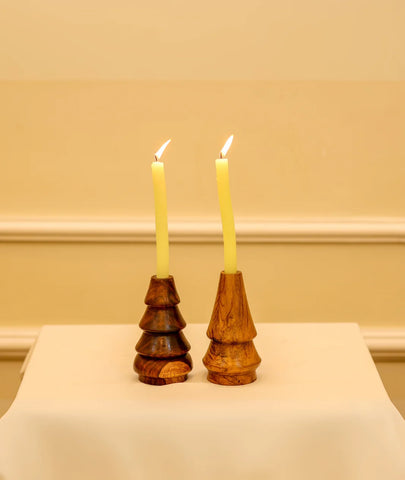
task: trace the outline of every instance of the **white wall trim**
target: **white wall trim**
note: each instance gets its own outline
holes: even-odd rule
[[[405,362],[405,328],[361,328],[363,336],[373,358],[377,361],[401,361]],[[12,328],[0,327],[0,360],[10,359],[23,360],[36,340],[40,328]]]
[[[26,356],[34,343],[38,335],[40,328],[27,328],[23,327],[19,328],[14,328],[0,327],[0,360],[23,360]]]
[[[362,333],[366,343],[375,361],[405,361],[405,328],[361,328]]]
[[[238,243],[396,243],[405,243],[405,218],[386,218],[353,219],[331,219],[285,220],[280,221],[268,219],[242,220],[236,223],[237,237]],[[9,220],[0,220],[0,242],[117,242],[148,243],[154,241],[154,219],[101,220],[26,220],[19,219]],[[207,219],[198,220],[185,218],[179,220],[171,221],[169,227],[171,243],[217,243],[222,241],[220,222]]]

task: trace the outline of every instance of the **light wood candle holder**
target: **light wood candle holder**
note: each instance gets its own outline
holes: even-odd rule
[[[138,353],[134,361],[134,370],[139,376],[139,380],[144,383],[154,385],[166,385],[185,381],[192,368],[192,359],[188,353],[190,345],[181,330],[187,325],[177,306],[180,301],[175,285],[173,277],[159,278],[152,276],[145,300],[147,307],[139,325],[144,331],[135,348]]]
[[[248,384],[256,380],[256,370],[261,361],[252,340],[256,337],[257,333],[250,313],[243,280],[242,274],[239,270],[236,274],[228,274],[221,272],[214,308],[207,332],[207,335],[211,340],[208,350],[203,359],[204,364],[208,370],[208,380],[213,383],[232,386]]]

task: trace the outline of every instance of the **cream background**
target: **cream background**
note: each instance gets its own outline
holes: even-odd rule
[[[145,4],[127,1],[1,2],[0,29],[0,220],[48,219],[104,220],[152,219],[153,201],[150,166],[154,151],[170,136],[173,141],[165,155],[170,219],[219,219],[213,161],[230,132],[236,135],[230,154],[232,194],[236,219],[320,220],[401,219],[405,218],[405,143],[402,138],[405,121],[405,8],[403,2],[312,0],[305,2],[209,1],[197,6],[183,0]],[[363,325],[404,325],[404,250],[400,244],[358,245],[243,244],[239,248],[240,267],[244,272],[256,321],[357,321]],[[0,244],[0,325],[36,325],[48,322],[134,322],[143,310],[142,299],[155,262],[153,245],[18,243]],[[208,321],[222,259],[222,245],[178,244],[172,246],[172,271],[176,277],[188,321]]]
[[[214,161],[228,134],[236,134],[229,156],[235,219],[357,221],[361,219],[402,220],[405,216],[405,144],[402,137],[405,120],[405,29],[401,28],[405,15],[403,1],[344,2],[311,0],[307,2],[208,2],[197,6],[181,0],[143,5],[136,2],[54,2],[42,0],[35,3],[2,1],[0,73],[0,220],[125,220],[154,218],[150,165],[154,152],[169,136],[174,140],[165,154],[170,219],[219,220]],[[364,325],[404,326],[405,252],[401,244],[356,245],[244,244],[238,247],[239,265],[245,275],[251,307],[257,321],[356,321]],[[154,244],[0,243],[0,325],[39,325],[43,323],[137,322],[149,276],[155,272]],[[183,310],[188,322],[208,322],[222,260],[221,244],[172,244],[171,266],[180,290]]]
[[[405,147],[402,131],[405,120],[405,82],[188,82],[104,81],[34,82],[2,82],[0,125],[1,133],[0,217],[4,220],[67,219],[105,219],[122,220],[153,217],[153,197],[150,164],[154,152],[168,136],[174,138],[166,154],[169,218],[219,219],[215,178],[214,161],[228,133],[235,132],[235,142],[229,155],[234,209],[236,219],[349,219],[402,219],[405,211]],[[245,273],[251,307],[257,321],[354,321],[364,325],[404,326],[405,252],[402,244],[354,245],[244,244],[238,246],[239,266]],[[13,243],[0,245],[0,256],[3,274],[0,278],[1,325],[18,325],[67,322],[81,323],[138,322],[148,281],[155,269],[154,244]],[[189,322],[208,322],[219,272],[223,266],[221,245],[193,244],[172,244],[170,266],[179,286],[184,313]]]
[[[404,21],[405,17],[405,6],[402,0],[314,0],[281,2],[272,0],[209,0],[198,4],[184,0],[137,2],[129,0],[76,0],[55,2],[51,0],[21,1],[1,0],[1,50],[0,77],[8,79],[86,79],[90,78],[129,79],[202,79],[361,80],[403,80],[405,73],[404,45],[405,41]]]
[[[149,165],[154,151],[170,136],[173,141],[166,153],[169,217],[219,220],[213,163],[228,134],[235,133],[235,141],[229,155],[234,208],[236,219],[320,220],[405,219],[405,146],[403,130],[405,122],[405,5],[402,0],[306,1],[207,1],[201,4],[179,0],[145,3],[120,0],[54,2],[50,0],[0,1],[0,220],[54,219],[103,220],[151,219],[154,211]],[[238,252],[255,321],[348,321],[380,327],[405,326],[405,258],[403,245],[297,244],[240,244]],[[137,322],[143,310],[143,300],[149,276],[154,273],[154,244],[10,243],[0,243],[0,326],[40,325],[44,323],[112,323]],[[208,322],[222,260],[221,244],[175,244],[171,248],[172,266],[182,300],[181,309],[188,322]],[[403,363],[379,366],[390,390],[403,406]],[[10,398],[17,382],[17,362],[1,362],[1,398]]]
[[[213,217],[219,219],[214,162],[229,133],[235,133],[234,144],[229,153],[234,210],[237,218],[268,217],[272,218],[353,217],[403,217],[405,210],[405,144],[403,140],[403,126],[405,122],[405,82],[364,82],[172,81],[115,81],[27,82],[0,82],[0,130],[2,137],[0,145],[0,213],[2,217],[148,217],[153,216],[153,197],[150,164],[154,153],[167,138],[173,139],[165,155],[169,211],[170,217]]]

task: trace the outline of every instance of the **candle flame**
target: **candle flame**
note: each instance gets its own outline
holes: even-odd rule
[[[227,140],[225,144],[220,153],[220,158],[226,157],[225,156],[229,149],[232,143],[233,139],[234,136],[232,134]]]
[[[165,142],[155,154],[155,159],[156,161],[160,160],[161,157],[164,151],[168,145],[171,141],[171,139],[169,139],[169,140]]]

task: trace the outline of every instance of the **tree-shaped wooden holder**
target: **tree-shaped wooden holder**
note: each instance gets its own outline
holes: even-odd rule
[[[192,368],[191,356],[187,353],[190,349],[190,345],[181,330],[187,325],[177,306],[180,301],[175,285],[173,277],[159,278],[152,276],[145,300],[147,308],[139,324],[144,331],[135,348],[138,353],[134,361],[134,370],[139,376],[141,382],[153,385],[163,385],[181,382],[185,381]]]
[[[242,274],[239,270],[236,274],[228,274],[221,272],[215,304],[207,334],[211,341],[207,352],[203,359],[204,364],[208,370],[208,380],[213,383],[224,385],[243,385],[256,381],[256,370],[261,361],[252,340],[257,334],[250,312],[246,295]]]

